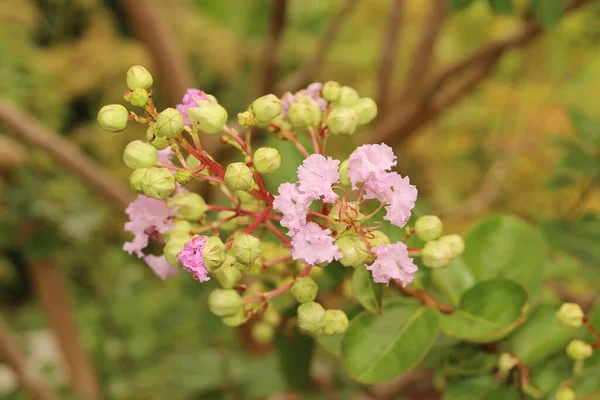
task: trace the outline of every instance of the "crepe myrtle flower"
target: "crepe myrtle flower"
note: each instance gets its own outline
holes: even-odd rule
[[[193,278],[201,282],[204,282],[210,280],[204,260],[203,251],[204,253],[204,247],[208,239],[206,236],[196,236],[186,243],[177,257],[177,259],[187,271],[193,274]]]
[[[306,264],[313,265],[337,260],[342,257],[338,247],[335,243],[330,230],[320,228],[315,222],[309,222],[297,231],[292,238],[292,248],[291,253],[294,260],[300,261]]]
[[[389,285],[390,281],[395,280],[401,283],[403,287],[412,282],[414,275],[418,268],[413,262],[413,259],[409,257],[407,246],[401,242],[390,244],[382,244],[372,249],[372,251],[376,256],[375,262],[365,268],[372,273],[374,282],[381,283]]]
[[[281,102],[284,120],[287,118],[288,111],[291,106],[305,96],[317,102],[322,113],[327,108],[327,101],[321,97],[321,93],[323,86],[321,82],[316,82],[311,84],[305,89],[300,90],[294,94],[287,92],[282,96]]]
[[[153,271],[157,276],[163,280],[165,280],[169,277],[174,275],[178,273],[179,269],[170,264],[167,260],[165,256],[146,255],[143,258],[146,263]]]
[[[130,254],[135,254],[141,259],[144,255],[142,251],[148,244],[150,237],[170,231],[173,227],[173,223],[171,217],[175,215],[176,211],[167,207],[166,201],[154,199],[141,195],[139,195],[136,200],[129,205],[125,211],[129,217],[129,221],[125,224],[124,229],[134,234],[133,240],[124,244],[123,249]]]
[[[206,101],[210,98],[202,91],[194,88],[189,88],[186,92],[182,100],[182,104],[177,104],[176,108],[183,116],[185,125],[190,125],[190,121],[187,115],[187,108],[198,107],[199,102]]]

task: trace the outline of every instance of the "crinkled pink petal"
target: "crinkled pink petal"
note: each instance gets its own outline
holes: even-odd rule
[[[312,154],[304,160],[303,164],[298,168],[299,190],[316,200],[322,197],[325,202],[333,203],[339,196],[332,189],[333,185],[339,182],[339,161],[319,154]]]
[[[147,255],[147,256],[142,257],[146,263],[153,271],[157,276],[163,280],[167,279],[169,277],[179,273],[179,269],[173,266],[169,263],[164,255],[162,256]]]
[[[177,260],[181,262],[184,268],[188,271],[193,274],[193,278],[202,282],[210,280],[207,269],[204,262],[203,255],[203,249],[208,237],[204,236],[196,236],[186,243],[177,257]]]
[[[321,97],[322,83],[316,82],[311,84],[305,89],[300,90],[294,94],[287,92],[283,95],[281,99],[283,114],[284,119],[287,119],[287,113],[292,104],[293,104],[300,100],[303,96],[307,96],[315,101],[320,105],[321,111],[325,111],[328,102]]]
[[[354,190],[358,188],[358,183],[365,182],[370,178],[378,179],[385,175],[392,167],[396,165],[396,157],[393,152],[392,148],[383,143],[381,144],[364,145],[357,148],[350,156],[348,162],[348,173]]]
[[[178,104],[175,108],[183,114],[184,120],[185,125],[190,125],[189,119],[187,115],[187,109],[191,107],[197,107],[199,101],[207,100],[206,94],[202,91],[194,88],[190,88],[183,97],[182,104]]]
[[[389,221],[396,226],[403,227],[409,219],[411,215],[411,210],[414,208],[418,192],[415,185],[411,185],[408,177],[402,178],[399,174],[394,178],[394,182],[392,185],[392,190],[391,199],[387,202],[391,205],[386,206],[385,208],[387,212],[384,219]]]
[[[338,247],[334,242],[334,238],[330,236],[331,231],[327,229],[321,229],[315,222],[309,222],[293,234],[292,241],[292,248],[291,253],[294,260],[300,261],[309,265],[313,265],[336,260],[342,257]]]
[[[164,149],[157,152],[158,156],[158,160],[160,163],[167,164],[171,164],[171,160],[175,153],[170,146],[169,146]]]
[[[409,256],[407,246],[401,242],[391,244],[382,244],[372,250],[377,257],[375,261],[371,265],[366,267],[367,270],[371,271],[374,282],[388,284],[393,280],[400,281],[403,287],[412,282],[415,273],[418,269]]]
[[[280,223],[284,227],[288,228],[291,233],[299,229],[306,224],[307,209],[311,202],[310,197],[301,192],[295,184],[291,183],[284,183],[279,186],[279,194],[274,197],[274,201],[273,203],[274,209],[282,213],[283,217]]]

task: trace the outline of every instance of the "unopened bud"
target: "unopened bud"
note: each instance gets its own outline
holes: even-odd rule
[[[561,325],[573,328],[577,328],[583,325],[584,313],[579,304],[575,303],[564,303],[556,313],[556,317]]]
[[[341,87],[339,83],[334,81],[328,81],[323,85],[322,92],[322,97],[326,100],[330,102],[336,102],[339,100],[341,93]]]
[[[192,175],[190,171],[181,169],[176,172],[175,177],[176,182],[180,184],[181,185],[186,185],[191,179]]]
[[[226,258],[222,265],[212,273],[216,278],[222,287],[226,289],[231,289],[240,281],[241,277],[241,272],[234,266],[235,262],[235,258],[230,255],[226,255]]]
[[[573,340],[567,345],[566,352],[568,356],[574,360],[583,360],[590,357],[593,353],[593,349],[591,345],[584,342],[580,340]]]
[[[314,334],[318,334],[322,332],[325,324],[325,310],[321,305],[315,302],[308,302],[300,305],[297,310],[298,321],[298,325],[301,330]]]
[[[280,316],[275,309],[271,306],[269,306],[265,311],[263,314],[263,321],[273,326],[278,326],[281,321],[281,317]]]
[[[437,216],[431,215],[428,215],[418,218],[415,224],[415,229],[416,233],[420,239],[427,242],[439,238],[442,233],[443,225],[441,220]]]
[[[288,119],[291,124],[296,128],[303,128],[314,125],[315,121],[314,118],[314,114],[309,104],[302,102],[296,102],[289,107],[288,114]]]
[[[331,133],[335,135],[352,135],[355,131],[357,127],[358,123],[358,117],[356,113],[353,109],[345,107],[340,107],[332,110],[329,114],[327,118],[326,124]]]
[[[248,190],[252,187],[253,183],[253,175],[252,171],[248,166],[241,162],[236,162],[228,165],[224,176],[225,182],[228,188],[232,190]]]
[[[260,246],[260,240],[255,237],[248,234],[243,233],[236,236],[232,244],[231,251],[234,257],[241,263],[247,265],[251,265],[262,253]]]
[[[241,325],[246,322],[248,318],[245,314],[243,308],[240,308],[235,314],[230,316],[224,317],[222,318],[222,322],[226,325],[230,327],[236,327]]]
[[[299,303],[303,303],[312,302],[316,297],[318,289],[317,285],[313,279],[307,276],[296,279],[291,289],[291,292],[295,298]]]
[[[452,259],[452,252],[451,248],[447,244],[436,241],[428,241],[422,249],[421,256],[424,265],[430,268],[440,268],[445,267],[449,264]]]
[[[238,113],[238,122],[241,126],[246,127],[253,127],[256,123],[256,119],[254,115],[249,111],[244,111],[246,112]]]
[[[462,254],[464,250],[465,246],[463,238],[459,235],[455,234],[450,234],[448,235],[444,235],[437,240],[442,243],[447,244],[450,248],[452,253],[452,257],[454,258]]]
[[[372,237],[368,237],[368,241],[372,244],[373,247],[377,247],[382,244],[390,244],[390,240],[389,237],[382,232],[380,231],[372,231],[371,233]]]
[[[143,107],[147,105],[149,99],[148,92],[144,89],[137,88],[139,89],[134,89],[126,93],[124,97],[125,100],[130,102],[133,105],[139,107]]]
[[[310,97],[306,96],[303,96],[300,100],[300,102],[302,102],[308,105],[312,114],[312,126],[319,126],[321,122],[321,119],[322,115],[319,103]]]
[[[345,159],[340,165],[339,169],[340,183],[345,186],[349,186],[351,185],[351,181],[348,173],[349,169],[349,159]]]
[[[171,195],[175,189],[175,181],[174,177],[168,169],[152,167],[153,168],[148,168],[141,181],[141,184],[144,195],[156,199],[165,199]]]
[[[138,168],[140,169],[135,169],[130,176],[130,185],[133,190],[139,193],[143,191],[141,182],[147,170],[147,168]]]
[[[127,72],[126,79],[128,88],[132,90],[140,88],[141,89],[147,89],[151,87],[153,83],[153,79],[152,76],[146,68],[142,66],[136,65],[138,66],[132,66]]]
[[[345,313],[341,310],[326,310],[325,313],[325,321],[324,330],[323,330],[326,335],[331,335],[340,334],[345,332],[349,324],[348,319]]]
[[[275,148],[267,147],[260,147],[254,154],[254,165],[257,171],[261,173],[271,173],[276,171],[280,168],[281,162],[281,157],[279,153]]]
[[[337,102],[338,105],[344,107],[350,107],[356,103],[360,98],[356,90],[350,87],[346,86],[342,86],[340,90],[340,96]]]
[[[226,247],[218,236],[210,236],[206,241],[204,245],[203,252],[203,260],[208,271],[211,272],[217,270],[225,262],[226,258]]]
[[[176,209],[178,218],[192,221],[196,221],[200,220],[207,210],[207,207],[203,197],[195,193],[189,192],[185,193],[179,193],[167,201],[167,206],[172,209]]]
[[[500,372],[506,373],[510,371],[517,365],[519,361],[516,357],[509,353],[502,353],[498,359],[498,368]]]
[[[167,242],[176,237],[180,237],[185,239],[189,241],[192,235],[190,234],[192,229],[193,229],[193,225],[189,221],[183,220],[176,220],[173,225],[173,230],[169,231],[162,234],[163,239]]]
[[[262,125],[266,125],[272,121],[276,117],[282,113],[282,107],[280,99],[276,96],[272,94],[268,94],[257,99],[252,102],[251,108],[254,115],[258,124]]]
[[[97,119],[100,126],[105,130],[113,132],[119,132],[125,129],[127,125],[129,114],[128,110],[122,105],[116,104],[110,104],[112,105],[107,105],[101,108],[97,116]]]
[[[269,324],[265,322],[259,322],[253,326],[251,334],[254,340],[259,343],[267,343],[271,342],[273,338],[275,333],[275,329]]]
[[[158,150],[162,150],[168,147],[171,143],[171,139],[167,137],[160,137],[155,135],[155,126],[149,126],[146,131],[146,138],[148,142]]]
[[[166,258],[169,263],[176,266],[180,264],[177,257],[186,243],[190,241],[190,237],[180,236],[176,236],[170,238],[165,245],[163,252]]]
[[[147,168],[156,165],[158,161],[157,155],[158,157],[157,149],[151,145],[140,140],[136,140],[130,143],[124,148],[123,157],[124,163],[130,168],[134,169],[143,168]]]
[[[360,204],[356,202],[337,201],[333,206],[328,215],[327,225],[332,229],[338,233],[342,233],[351,225],[356,221],[361,221],[365,216],[360,212]]]
[[[347,234],[338,238],[334,243],[337,245],[342,256],[338,261],[343,265],[347,267],[353,267],[355,268],[364,266],[370,259],[372,254],[366,243],[360,238],[354,234]]]
[[[227,112],[220,104],[204,101],[199,103],[198,107],[192,107],[187,109],[187,116],[192,123],[196,123],[199,129],[209,134],[215,134],[221,132],[224,126],[227,122],[228,116]]]
[[[362,125],[366,124],[370,122],[376,117],[377,113],[377,106],[375,102],[370,98],[362,98],[350,106],[355,110],[357,114],[358,118],[358,124]]]
[[[175,109],[173,108],[168,108],[164,110],[157,116],[155,126],[155,133],[158,137],[162,137],[173,138],[179,136],[183,130],[184,124],[183,114]]]
[[[231,289],[214,289],[208,297],[208,306],[211,312],[220,317],[225,317],[235,315],[242,307],[242,299],[236,291]]]
[[[562,387],[557,391],[556,396],[556,400],[576,400],[576,396],[574,390],[569,387]]]

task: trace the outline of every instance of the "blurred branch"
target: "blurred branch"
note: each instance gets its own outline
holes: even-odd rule
[[[29,115],[0,99],[0,120],[9,130],[13,131],[18,139],[22,139],[46,152],[55,160],[64,167],[79,176],[83,182],[95,190],[112,205],[120,210],[130,203],[133,197],[132,193],[126,187],[116,180],[72,143],[66,139],[53,133],[44,127]]]
[[[277,72],[278,56],[280,44],[284,30],[286,21],[286,15],[288,0],[272,0],[272,5],[270,15],[270,20],[265,48],[262,58],[263,63],[262,70],[262,76],[260,84],[259,95],[271,93],[274,91],[277,78]]]
[[[282,93],[288,91],[293,91],[299,88],[313,79],[326,54],[334,40],[345,19],[352,13],[359,0],[346,0],[344,5],[331,21],[324,31],[321,39],[317,46],[315,52],[312,56],[307,58],[305,62],[293,73],[286,77],[277,87],[277,93]]]
[[[386,111],[390,95],[391,82],[392,82],[395,61],[398,44],[398,35],[401,27],[404,10],[404,0],[391,0],[391,5],[389,15],[383,38],[381,60],[378,75],[378,106],[380,115],[384,115]]]
[[[582,191],[578,195],[575,201],[568,209],[564,215],[564,219],[571,221],[575,218],[578,209],[584,205],[587,201],[596,188],[597,184],[600,183],[600,174],[598,174],[593,177],[590,180],[584,187]]]
[[[40,377],[33,373],[27,365],[27,361],[24,355],[19,350],[17,343],[13,340],[12,336],[4,322],[0,318],[0,359],[8,365],[13,370],[22,386],[31,393],[32,399],[37,400],[57,400],[58,398],[54,392]]]

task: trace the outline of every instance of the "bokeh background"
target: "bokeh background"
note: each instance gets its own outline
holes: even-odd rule
[[[204,300],[213,285],[200,285],[183,274],[163,282],[136,258],[122,251],[125,204],[134,196],[128,189],[129,171],[121,161],[125,144],[144,135],[142,128],[132,127],[118,134],[103,132],[94,121],[101,105],[122,101],[127,68],[137,64],[146,65],[155,77],[158,108],[173,105],[188,86],[214,94],[233,116],[261,94],[298,90],[314,81],[337,80],[380,102],[380,118],[348,140],[332,140],[331,153],[342,158],[364,141],[384,141],[394,147],[399,159],[399,170],[420,188],[419,212],[441,214],[449,231],[464,232],[478,217],[495,213],[514,214],[542,228],[553,252],[545,275],[545,296],[575,300],[590,307],[600,286],[600,121],[600,1],[590,0],[137,0],[0,0],[0,369],[0,399],[26,399],[42,388],[38,376],[64,398],[117,399],[208,399],[291,398],[271,347],[256,348],[243,330],[228,329],[204,307]],[[398,398],[420,388],[415,377],[376,389],[351,382],[334,356],[321,348],[313,365],[311,392],[297,398]],[[293,175],[299,157],[284,152],[284,174]],[[216,142],[211,146],[221,159],[231,156]],[[412,398],[440,398],[423,394]],[[273,144],[271,136],[260,139]]]

